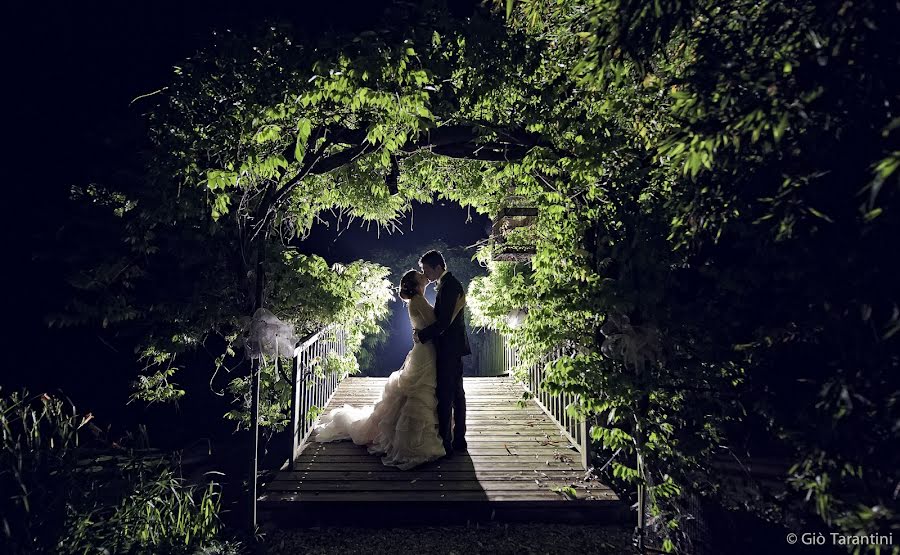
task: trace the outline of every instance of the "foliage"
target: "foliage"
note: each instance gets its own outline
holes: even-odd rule
[[[74,243],[94,234],[87,225],[98,225],[98,241],[89,248],[63,242],[59,249],[69,254],[73,292],[67,310],[51,317],[51,325],[99,325],[112,335],[111,341],[134,347],[145,367],[135,382],[132,399],[151,403],[176,401],[186,393],[176,382],[182,358],[198,348],[210,353],[215,367],[233,372],[243,364],[243,346],[254,296],[254,274],[246,273],[238,234],[224,222],[210,224],[203,199],[186,192],[178,198],[160,199],[156,189],[136,186],[130,193],[137,199],[112,203],[86,203],[78,194],[72,210],[89,214],[91,219],[74,218],[68,225]],[[303,335],[339,321],[349,328],[350,354],[358,354],[363,335],[375,332],[391,297],[385,269],[362,261],[330,267],[322,257],[297,254],[295,247],[274,241],[268,243],[269,256],[264,265],[266,306]],[[274,399],[287,395],[272,366],[263,378],[275,384]],[[119,198],[120,193],[96,185],[88,188],[101,198]],[[244,378],[232,378],[230,387],[240,401],[248,394],[238,389]],[[175,222],[161,222],[161,214],[177,214]],[[120,214],[114,213],[125,201],[134,208]],[[108,245],[106,252],[97,252],[95,244]],[[148,237],[148,245],[141,242],[139,237]],[[283,402],[274,409],[284,410]]]
[[[528,31],[550,64],[560,63],[581,89],[568,108],[572,118],[547,122],[558,146],[574,154],[551,161],[537,152],[503,169],[542,210],[536,229],[538,251],[528,271],[498,265],[484,284],[483,314],[504,330],[503,315],[512,308],[529,307],[529,319],[515,334],[528,351],[539,352],[562,342],[572,354],[553,365],[549,386],[583,395],[584,408],[601,417],[592,434],[607,449],[641,453],[652,497],[665,516],[678,516],[677,487],[716,497],[721,503],[764,512],[774,507],[780,519],[802,518],[805,510],[846,534],[897,531],[895,448],[897,441],[898,298],[895,285],[898,194],[896,108],[898,101],[896,7],[880,3],[680,2],[527,2],[517,2],[509,24]],[[795,462],[787,476],[794,490],[766,500],[725,496],[725,476],[709,465],[721,455],[743,457],[771,455]],[[623,333],[645,349],[638,365],[601,348]],[[642,474],[620,457],[610,466],[618,477],[636,478]]]
[[[110,448],[102,449],[85,447],[80,437],[86,431],[95,431],[90,415],[78,415],[71,404],[47,395],[33,396],[16,393],[0,398],[0,415],[3,431],[0,459],[0,484],[8,496],[3,505],[3,543],[8,553],[191,553],[198,548],[218,546],[220,499],[219,488],[213,481],[202,487],[185,483],[170,460],[159,453]]]
[[[346,266],[338,264],[330,267],[321,258],[287,252],[283,264],[273,265],[269,274],[278,280],[285,273],[282,283],[286,284],[269,295],[271,305],[284,321],[295,323],[297,329],[316,331],[330,324],[339,324],[346,332],[347,355],[343,357],[330,357],[315,366],[318,372],[355,374],[359,369],[356,357],[361,351],[364,338],[377,332],[389,309],[388,302],[393,299],[390,283],[386,278],[389,270],[379,265],[358,260]],[[282,357],[276,366],[276,360],[266,360],[261,369],[260,425],[277,431],[285,428],[290,421],[289,414],[292,390],[290,357]],[[241,422],[244,427],[249,425],[250,396],[249,376],[232,379],[227,388],[240,403],[239,408],[226,414],[226,418]]]
[[[496,2],[510,19],[482,12],[461,23],[434,4],[398,4],[384,30],[297,44],[288,29],[274,27],[255,37],[228,35],[178,68],[174,82],[151,110],[154,185],[130,203],[112,191],[104,196],[130,224],[129,244],[149,260],[165,244],[193,280],[169,280],[173,291],[197,288],[179,303],[135,302],[132,287],[148,270],[98,263],[86,288],[106,303],[77,306],[97,321],[135,322],[157,313],[178,326],[154,323],[177,346],[201,345],[203,334],[170,335],[171,328],[216,330],[231,338],[241,326],[233,322],[257,303],[255,261],[264,258],[267,300],[289,293],[298,274],[281,245],[302,239],[323,210],[389,227],[413,202],[444,198],[495,216],[509,196],[526,197],[540,212],[526,236],[537,248],[529,267],[496,262],[470,289],[474,321],[506,331],[523,352],[534,358],[562,344],[568,355],[552,364],[547,387],[579,395],[577,410],[593,419],[592,438],[611,455],[609,479],[623,488],[643,480],[669,534],[665,546],[690,548],[679,527],[681,492],[702,494],[725,506],[758,511],[777,521],[814,519],[850,535],[897,529],[895,447],[897,443],[900,301],[897,297],[898,178],[898,9],[888,2],[661,2],[565,0]],[[753,455],[790,461],[789,488],[762,499],[731,494],[716,461]],[[510,329],[504,315],[522,307],[529,313],[522,327]],[[319,289],[308,287],[303,307],[318,311]]]
[[[175,384],[169,382],[169,379],[176,373],[176,369],[170,366],[166,368],[158,370],[150,374],[146,374],[140,375],[138,379],[133,385],[134,390],[130,397],[129,402],[136,400],[142,400],[148,404],[152,404],[158,402],[173,402],[183,397],[185,391],[176,387]],[[166,358],[172,360],[174,357],[168,353]],[[152,346],[145,351],[145,358],[148,351],[152,351]]]
[[[65,538],[61,542],[60,553],[80,553],[99,548],[115,553],[193,553],[195,548],[212,543],[219,530],[220,495],[217,486],[211,483],[204,488],[188,486],[165,465],[151,465],[148,469],[144,461],[123,469],[127,480],[133,483],[133,489],[116,504],[112,506],[96,501],[92,504],[78,504],[70,510],[69,525]]]
[[[230,33],[217,36],[214,45],[179,64],[165,94],[145,98],[150,142],[139,161],[86,187],[73,187],[72,215],[49,256],[62,257],[71,288],[69,305],[49,319],[52,326],[85,325],[103,327],[114,342],[135,348],[147,367],[135,383],[134,398],[150,402],[177,400],[183,393],[176,380],[186,354],[200,349],[211,353],[217,367],[233,371],[242,361],[241,336],[254,309],[264,305],[303,334],[335,322],[352,325],[351,346],[356,353],[363,334],[374,334],[388,294],[372,266],[353,265],[346,278],[333,277],[324,260],[292,252],[325,210],[335,211],[341,221],[363,220],[387,228],[415,201],[430,201],[435,194],[455,201],[462,198],[486,211],[496,192],[473,186],[482,164],[479,160],[445,159],[437,154],[501,159],[510,148],[495,128],[445,126],[437,130],[433,110],[471,115],[474,107],[461,105],[460,93],[479,83],[464,65],[478,58],[455,28],[457,23],[424,7],[412,16],[397,13],[398,21],[421,16],[434,25],[409,27],[410,36],[399,40],[389,31],[369,32],[355,40],[326,38],[316,45],[295,42],[289,29],[275,25],[249,37]],[[272,396],[265,422],[283,422],[285,385],[271,364],[263,381]],[[241,401],[244,378],[237,377],[228,385]],[[503,22],[494,22],[493,32],[503,33]],[[395,192],[389,179],[399,174]]]
[[[478,163],[443,161],[432,151],[466,147],[493,154],[499,146],[467,130],[443,129],[439,145],[409,144],[420,132],[434,127],[433,103],[449,104],[457,91],[424,70],[425,59],[444,66],[463,46],[444,42],[437,30],[397,43],[390,33],[369,33],[361,40],[332,44],[329,37],[317,46],[295,43],[288,30],[276,25],[251,38],[227,33],[216,38],[216,44],[179,65],[165,94],[149,98],[147,106],[151,145],[127,170],[100,177],[90,186],[73,188],[72,218],[66,221],[50,256],[61,258],[72,289],[65,309],[49,318],[53,326],[85,325],[102,327],[109,340],[137,351],[147,367],[135,383],[135,398],[150,402],[177,400],[183,393],[176,380],[186,353],[206,349],[219,367],[232,371],[242,362],[241,335],[254,309],[263,305],[296,324],[300,335],[335,322],[352,323],[351,346],[356,350],[362,335],[377,331],[375,312],[388,296],[371,267],[352,266],[348,278],[325,278],[330,271],[321,258],[296,255],[293,251],[325,209],[336,211],[345,221],[360,218],[378,226],[389,226],[415,200],[428,201],[440,184],[429,180],[438,172],[472,174]],[[400,166],[404,170],[395,194],[386,179]],[[276,374],[269,374],[267,385],[280,388]],[[470,193],[449,189],[441,192],[448,197]],[[235,392],[242,382],[232,381]]]

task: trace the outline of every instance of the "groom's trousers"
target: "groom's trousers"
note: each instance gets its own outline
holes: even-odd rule
[[[465,394],[463,386],[463,364],[461,358],[455,357],[448,360],[438,356],[436,365],[437,381],[436,395],[438,403],[437,409],[439,433],[449,454],[453,444],[459,445],[465,443],[466,423],[466,407]]]

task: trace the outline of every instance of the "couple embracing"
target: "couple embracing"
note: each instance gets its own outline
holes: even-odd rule
[[[406,470],[453,453],[466,451],[465,428],[466,415],[462,357],[471,353],[465,330],[463,310],[465,299],[463,286],[447,269],[445,260],[440,252],[433,250],[424,254],[419,261],[420,271],[410,270],[400,279],[399,296],[406,302],[413,329],[414,344],[400,369],[392,373],[383,389],[381,398],[374,406],[356,407],[345,405],[319,417],[313,439],[321,443],[351,438],[354,443],[367,446],[370,453],[381,455],[383,464]],[[424,297],[425,288],[431,282],[436,283],[437,295],[433,308]]]

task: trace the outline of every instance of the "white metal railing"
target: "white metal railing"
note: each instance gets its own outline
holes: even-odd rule
[[[314,421],[310,416],[313,407],[324,408],[330,400],[341,381],[348,375],[344,372],[338,373],[325,371],[316,373],[316,368],[323,365],[329,354],[333,353],[339,356],[345,356],[347,352],[346,336],[347,332],[344,328],[333,325],[311,335],[301,341],[294,350],[293,365],[291,415],[292,447],[289,464],[293,464],[313,427]]]
[[[584,468],[588,468],[590,461],[590,441],[586,419],[572,416],[567,408],[578,401],[578,397],[570,393],[561,393],[553,394],[542,387],[546,377],[546,365],[566,355],[560,347],[542,357],[541,361],[525,366],[524,379],[519,381],[532,396],[534,400],[545,413],[558,425],[565,436],[579,453]],[[518,352],[503,334],[492,333],[491,341],[495,345],[491,363],[500,365],[512,376],[516,375],[515,369],[524,365]]]

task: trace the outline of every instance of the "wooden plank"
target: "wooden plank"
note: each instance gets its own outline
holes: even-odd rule
[[[497,470],[505,470],[509,468],[516,468],[533,469],[560,466],[582,470],[580,465],[573,456],[569,462],[550,459],[538,459],[531,457],[504,456],[470,458],[454,457],[441,459],[420,466],[429,469],[433,468],[438,469],[481,468],[497,465]],[[295,463],[295,468],[315,466],[331,468],[335,465],[364,465],[377,469],[383,466],[379,457],[374,455],[367,455],[358,457],[350,457],[338,460],[327,459],[323,457],[306,459],[299,459]]]
[[[553,452],[549,454],[540,454],[518,455],[507,454],[470,456],[472,463],[480,465],[500,463],[505,464],[514,462],[518,464],[530,464],[534,467],[556,462],[561,463],[575,464],[575,459],[569,455],[559,454],[559,460]],[[376,455],[355,455],[307,454],[297,458],[294,465],[313,464],[322,464],[329,465],[333,463],[374,462],[380,462],[380,458]],[[440,461],[442,465],[451,463],[454,459],[450,459],[446,462]],[[461,463],[466,464],[467,460]]]
[[[526,407],[539,408],[537,404],[532,401],[528,401],[521,404],[522,399],[517,396],[484,396],[477,394],[470,394],[466,396],[467,406],[474,405],[487,405],[500,403],[510,405],[514,405],[522,408]],[[372,404],[382,399],[381,394],[371,394],[355,393],[343,391],[338,391],[334,397],[328,402],[331,404],[339,404],[343,403],[352,404],[359,403]]]
[[[427,463],[427,468],[447,468],[483,466],[493,464],[505,465],[513,464],[521,466],[526,464],[533,468],[546,466],[545,460],[530,457],[503,455],[471,456],[456,453],[452,456],[443,458]],[[348,464],[355,462],[376,465],[381,465],[381,457],[377,455],[362,454],[357,457],[347,457],[343,460],[330,460],[328,455],[321,455],[298,459],[296,465],[305,465],[315,464],[327,466],[333,464]],[[569,456],[573,461],[566,463],[574,467],[581,468],[575,457]],[[557,461],[547,460],[551,464],[562,464]]]
[[[487,403],[483,404],[471,403],[467,403],[467,407],[466,412],[468,416],[471,413],[489,413],[494,412],[501,416],[522,415],[528,415],[540,420],[552,421],[538,406],[519,407],[512,403],[505,404],[497,403]],[[341,407],[348,406],[359,408],[376,404],[377,400],[365,401],[360,401],[357,397],[328,404],[325,408],[329,410]]]
[[[537,458],[543,456],[575,457],[580,456],[578,452],[570,449],[542,446],[537,443],[527,444],[519,449],[514,446],[498,447],[491,443],[472,443],[466,453],[455,452],[448,458],[443,458],[438,460],[445,461],[458,459],[463,460],[468,459],[482,461],[488,461],[492,458]],[[308,461],[314,459],[324,461],[330,457],[359,458],[373,457],[378,458],[382,456],[376,453],[360,452],[321,451],[305,450],[296,460]],[[479,447],[483,445],[493,446],[490,448]]]
[[[518,432],[532,432],[557,436],[562,434],[562,430],[558,427],[545,424],[533,424],[531,420],[499,419],[482,419],[478,420],[467,420],[466,425],[467,430],[477,430],[483,432],[492,430],[506,434]],[[340,441],[350,441],[348,440],[337,440]]]
[[[509,433],[521,435],[535,435],[541,437],[562,437],[559,429],[546,426],[530,425],[518,425],[514,423],[500,424],[495,423],[489,424],[481,424],[469,425],[467,422],[466,429],[466,434],[467,438],[470,434],[483,435],[508,435]]]
[[[467,399],[466,408],[467,415],[470,412],[510,412],[534,414],[540,417],[549,419],[541,409],[537,406],[528,405],[521,407],[514,401],[480,402],[469,402]],[[372,405],[376,404],[379,399],[368,399],[357,397],[342,398],[334,399],[326,406],[330,409],[341,407],[347,405],[358,407]]]
[[[575,450],[573,445],[567,441],[563,442],[561,436],[552,437],[554,443],[559,443],[563,445],[554,445],[540,446],[535,443],[546,442],[548,438],[543,434],[516,434],[512,432],[513,440],[505,442],[501,441],[495,442],[482,441],[483,435],[473,435],[472,439],[477,442],[470,444],[470,450],[475,449],[501,449],[512,446],[529,447],[537,449],[561,450]],[[324,443],[309,442],[304,445],[305,450],[317,452],[338,452],[367,453],[366,446],[357,445],[348,440]]]
[[[335,491],[333,492],[266,492],[258,499],[262,502],[271,501],[310,502],[373,503],[379,503],[400,501],[411,503],[417,503],[435,501],[457,502],[468,501],[540,501],[552,503],[584,503],[587,499],[568,500],[563,496],[551,491],[509,492],[481,492],[463,491],[449,492],[431,491],[415,492],[393,491],[361,492],[349,491],[345,492]]]
[[[580,453],[573,450],[539,446],[535,444],[527,444],[523,447],[518,448],[514,446],[506,447],[475,447],[482,444],[471,444],[467,452],[468,458],[474,461],[485,461],[484,457],[503,457],[520,459],[525,458],[565,456],[577,461],[580,457]],[[303,455],[316,456],[318,461],[324,456],[359,457],[377,457],[366,452],[316,451],[304,451]],[[308,457],[302,460],[309,460]]]
[[[492,436],[500,437],[507,436],[523,436],[532,437],[560,439],[564,437],[561,430],[557,429],[552,430],[548,433],[541,430],[528,427],[520,427],[511,425],[509,426],[502,426],[476,430],[466,432],[466,440],[468,441],[469,437],[473,437],[477,436],[481,437]]]
[[[419,480],[415,479],[402,481],[378,480],[374,479],[353,481],[336,479],[333,476],[331,480],[320,479],[280,480],[273,481],[268,484],[270,488],[280,491],[284,491],[292,488],[304,490],[330,490],[334,489],[367,491],[372,490],[427,490],[452,489],[467,490],[486,489],[501,490],[505,489],[516,490],[524,490],[545,488],[547,484],[555,485],[559,484],[570,485],[577,488],[586,489],[609,490],[602,486],[593,487],[594,483],[575,480],[568,477],[557,477],[549,478],[543,477],[526,479],[525,477],[515,480],[488,480],[480,481],[474,478],[454,480],[435,479],[431,480]]]
[[[466,456],[454,453],[453,457],[440,459],[441,462],[466,459],[482,463],[499,462],[515,459],[520,460],[543,460],[542,456],[552,458],[556,457],[563,458],[567,457],[574,461],[574,456],[579,454],[559,450],[545,449],[529,452],[514,452],[511,448],[509,453],[505,450],[496,450],[488,452],[468,452]],[[321,463],[336,462],[342,462],[351,460],[366,459],[380,460],[381,455],[365,453],[338,453],[316,452],[311,451],[302,453],[295,461],[299,462],[308,462],[317,461]]]
[[[523,389],[522,385],[517,382],[512,382],[506,381],[495,383],[472,382],[469,378],[464,378],[464,389],[467,391],[478,391],[499,392],[508,391],[521,392]],[[389,378],[369,378],[364,381],[352,378],[347,378],[339,385],[343,389],[362,389],[366,390],[379,389],[383,389]]]
[[[548,437],[544,435],[540,435],[520,433],[513,433],[506,435],[489,434],[489,435],[473,433],[467,434],[466,439],[468,445],[474,448],[480,448],[486,446],[494,446],[499,447],[504,445],[510,447],[516,446],[523,447],[527,446],[534,447],[547,447],[553,449],[568,449],[571,444],[568,439],[560,436],[552,437]],[[462,453],[454,453],[453,456],[455,456]]]
[[[519,382],[511,376],[466,376],[464,379],[464,385],[483,385],[490,386],[493,384],[501,384],[509,383],[516,384]],[[343,383],[355,384],[368,382],[375,383],[383,383],[390,379],[386,376],[374,377],[351,375],[346,378]]]
[[[522,401],[529,404],[534,402],[533,398],[526,398],[523,388],[518,390],[500,391],[492,391],[466,390],[466,394],[467,402],[470,398],[475,401],[488,400],[500,400],[512,402]],[[383,388],[344,388],[339,386],[335,393],[338,398],[348,398],[352,397],[365,398],[380,398],[383,392]]]
[[[566,438],[558,436],[549,439],[544,435],[519,434],[513,433],[509,435],[500,437],[496,436],[487,436],[474,434],[466,437],[467,442],[470,447],[476,450],[485,447],[525,447],[559,449],[568,450],[573,446]],[[317,445],[314,441],[304,445]]]
[[[536,420],[540,420],[548,422],[555,422],[537,408],[520,408],[513,406],[502,406],[498,405],[486,406],[469,405],[466,411],[467,417],[478,416],[478,417],[491,416],[503,417],[526,416]],[[350,402],[348,403],[340,403],[326,406],[323,410],[327,412],[337,408],[349,406],[357,409],[373,405],[375,403],[364,403]]]
[[[274,481],[324,480],[365,481],[377,480],[382,481],[401,481],[424,480],[453,481],[457,480],[468,481],[474,478],[482,482],[489,481],[531,481],[535,479],[546,480],[579,481],[584,477],[584,472],[570,469],[543,469],[539,471],[534,469],[507,471],[483,470],[472,471],[468,470],[464,471],[452,470],[430,471],[413,470],[396,472],[392,471],[381,472],[377,471],[341,471],[317,469],[308,471],[283,471],[278,473]],[[597,482],[599,488],[601,483]]]
[[[360,482],[338,481],[280,481],[269,484],[266,491],[279,492],[312,492],[351,491],[368,492],[375,491],[430,492],[434,491],[451,492],[468,491],[481,492],[512,492],[525,493],[533,491],[552,491],[556,488],[571,487],[576,490],[576,496],[592,494],[599,498],[617,498],[613,492],[605,488],[592,488],[590,484],[572,483],[565,481],[554,482],[546,481],[491,481],[482,483],[477,481],[420,481],[398,482],[376,481]]]
[[[515,402],[522,401],[526,403],[530,403],[534,402],[532,398],[526,398],[522,389],[511,391],[494,391],[490,392],[484,391],[466,391],[466,396],[467,400],[479,401],[486,400],[499,400],[511,402]],[[382,395],[383,390],[373,389],[360,389],[356,390],[350,389],[337,389],[335,394],[344,397],[358,396],[363,397],[378,397]]]
[[[520,409],[512,407],[468,407],[466,413],[467,417],[467,421],[474,419],[495,419],[540,420],[550,423],[554,422],[538,410],[524,409]],[[347,406],[343,404],[324,407],[324,412],[329,412],[334,409]],[[366,406],[365,404],[349,403],[347,405],[356,408],[360,408]]]
[[[469,444],[469,454],[487,451],[493,451],[517,448],[523,448],[548,451],[573,452],[578,452],[571,443],[554,440],[552,443],[561,443],[559,444],[540,445],[548,440],[542,435],[536,439],[520,435],[513,434],[515,438],[509,441],[483,441],[481,436],[477,437],[473,436],[473,442]],[[367,454],[367,447],[355,444],[350,441],[341,441],[325,443],[318,443],[314,441],[304,444],[304,452],[329,453],[358,453],[362,455]]]
[[[475,388],[467,386],[463,388],[467,396],[471,394],[478,396],[482,395],[489,396],[502,396],[519,399],[524,398],[524,388],[520,386],[515,386],[491,388]],[[379,395],[384,389],[387,383],[375,384],[371,384],[364,386],[350,386],[345,383],[341,383],[335,392],[342,393],[353,393]]]
[[[503,399],[516,401],[521,400],[528,402],[534,402],[535,399],[526,397],[525,390],[521,387],[497,390],[474,389],[465,388],[467,400],[471,397],[476,400],[483,398],[488,399]],[[336,395],[347,397],[355,395],[373,397],[377,397],[381,395],[384,390],[384,386],[380,386],[361,388],[351,388],[340,385],[335,391]]]
[[[472,458],[476,458],[481,455],[496,455],[517,454],[521,455],[546,454],[552,455],[559,453],[571,456],[579,456],[578,451],[567,447],[555,448],[551,446],[541,446],[530,442],[523,445],[509,444],[474,443],[469,446],[467,453]],[[311,444],[309,448],[303,451],[303,454],[323,454],[364,456],[368,454],[365,448],[348,442],[337,444]],[[346,448],[338,447],[346,445]],[[327,448],[318,447],[323,445]]]
[[[552,440],[549,445],[540,445],[547,442],[547,436],[543,434],[517,434],[513,432],[514,439],[507,441],[482,441],[484,434],[473,434],[469,449],[469,454],[488,449],[502,449],[515,446],[542,449],[570,451],[576,451],[575,446],[566,438],[559,436],[551,436]],[[334,452],[341,450],[351,452],[366,453],[366,447],[353,444],[349,441],[343,441],[327,443],[318,443],[314,441],[304,444],[304,451],[321,452],[329,448]],[[345,444],[346,448],[338,447]]]
[[[521,387],[517,380],[507,377],[464,377],[463,380],[464,387],[468,388],[473,387],[497,388],[504,387]],[[388,381],[390,377],[369,377],[349,376],[341,383],[349,387],[354,386],[362,386],[374,384],[378,385],[382,385]]]
[[[502,443],[504,441],[534,441],[545,442],[549,441],[555,444],[564,445],[571,445],[571,441],[562,434],[561,431],[555,431],[548,433],[538,430],[517,429],[514,427],[510,426],[503,429],[497,429],[475,430],[466,433],[466,440],[468,444],[474,441],[493,441]],[[314,437],[310,441],[312,442],[316,441]],[[348,440],[338,440],[341,441],[350,441]]]
[[[543,445],[566,446],[570,444],[569,440],[561,435],[550,435],[538,433],[516,432],[505,433],[501,435],[500,431],[493,431],[484,433],[474,432],[466,434],[466,441],[468,444],[475,443],[494,443],[498,444],[513,441],[529,442],[536,443]]]
[[[505,438],[498,439],[475,436],[467,437],[469,449],[468,456],[474,456],[490,448],[498,450],[534,449],[543,450],[547,449],[564,453],[572,454],[571,444],[566,440],[561,439],[549,441],[542,437],[530,437],[513,435]],[[362,447],[359,456],[368,456],[368,452]],[[466,456],[462,453],[454,453],[451,457]],[[301,453],[307,453],[306,447]],[[320,451],[310,451],[315,453]]]
[[[515,399],[526,399],[525,390],[520,386],[514,387],[495,389],[464,388],[467,398],[471,395],[477,398],[482,396],[489,397]],[[384,390],[385,384],[376,385],[365,387],[348,387],[342,384],[336,389],[335,393],[341,395],[350,395],[354,394],[361,395],[380,396]]]
[[[464,378],[464,389],[467,393],[470,391],[477,392],[500,393],[512,393],[521,394],[524,389],[521,384],[507,382],[495,384],[473,383]],[[381,391],[386,385],[389,379],[383,378],[378,381],[369,381],[360,383],[352,379],[346,379],[338,386],[341,390]]]
[[[505,390],[479,390],[465,389],[467,400],[471,397],[473,400],[488,399],[497,399],[513,401],[524,401],[528,403],[534,402],[534,398],[528,398],[522,387]],[[346,397],[354,396],[371,397],[380,397],[385,389],[381,386],[366,388],[348,388],[340,386],[335,391],[335,395]]]
[[[496,387],[473,387],[465,383],[464,390],[468,396],[469,393],[478,394],[501,395],[507,395],[514,396],[519,398],[523,396],[524,388],[520,385],[504,385]],[[384,389],[387,381],[376,384],[361,384],[357,385],[344,383],[340,384],[337,391],[347,391],[373,393],[381,393]]]
[[[296,471],[309,470],[325,470],[338,471],[342,470],[351,471],[380,471],[384,466],[378,460],[373,461],[365,461],[341,463],[315,464],[299,463],[294,466]],[[512,461],[508,463],[490,463],[490,467],[500,470],[509,471],[543,469],[576,469],[575,465],[563,463],[544,463],[518,462]],[[444,463],[438,468],[444,470],[459,470],[468,468],[474,470],[473,464],[468,461],[460,464],[450,462]]]
[[[517,401],[503,398],[496,400],[484,399],[476,401],[467,400],[467,409],[487,410],[493,408],[513,408],[520,411],[529,411],[544,414],[538,405],[529,403],[524,406],[519,405]],[[359,406],[374,405],[382,399],[374,397],[349,396],[333,399],[326,405],[332,408],[347,405],[361,407]]]
[[[466,430],[507,430],[511,428],[522,430],[532,430],[557,433],[560,429],[552,423],[537,423],[530,421],[524,421],[498,420],[466,420]]]
[[[554,422],[548,417],[537,407],[532,407],[520,408],[512,404],[508,405],[493,404],[479,405],[471,403],[467,405],[466,415],[469,416],[473,414],[480,416],[484,413],[494,413],[498,416],[510,416],[523,415],[549,422]],[[346,402],[333,403],[326,406],[324,410],[329,411],[334,409],[348,406],[356,408],[361,408],[375,405],[375,402],[359,402],[356,400],[350,400]]]
[[[539,429],[523,428],[519,428],[514,426],[506,426],[495,428],[475,429],[466,432],[465,438],[467,442],[478,440],[493,440],[497,441],[510,440],[525,440],[548,441],[557,442],[565,444],[572,444],[567,437],[563,434],[561,430],[544,431]],[[311,441],[315,441],[315,437],[311,437]],[[348,440],[337,440],[340,441],[350,441]]]

